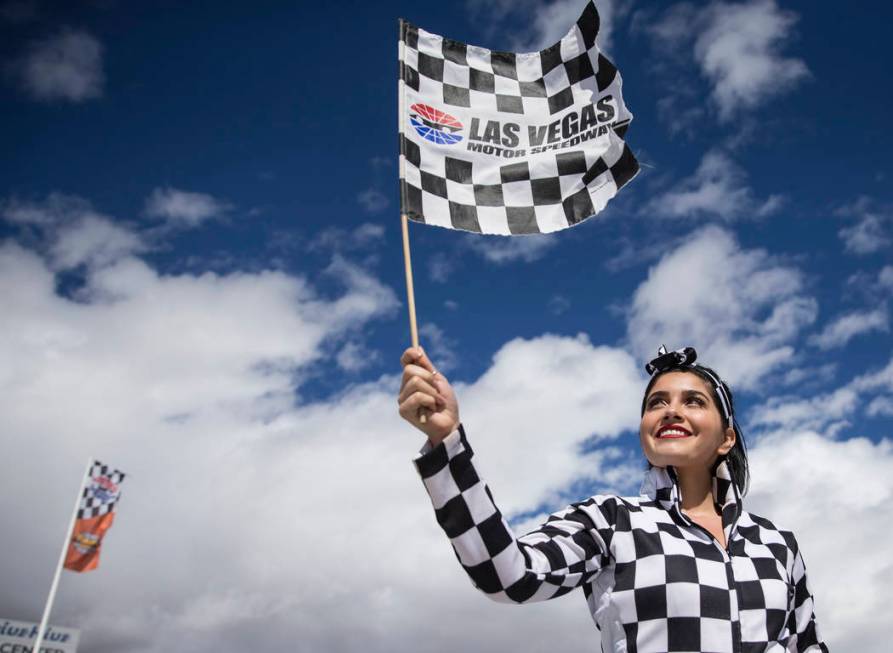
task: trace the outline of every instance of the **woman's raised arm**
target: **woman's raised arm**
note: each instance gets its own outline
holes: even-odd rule
[[[523,603],[558,597],[585,583],[606,564],[616,516],[617,506],[614,497],[606,497],[603,503],[591,498],[554,514],[538,529],[517,539],[495,503],[489,489],[477,473],[472,460],[473,452],[458,418],[458,407],[455,396],[446,378],[439,374],[419,349],[408,349],[403,356],[404,374],[399,399],[400,415],[428,435],[429,440],[414,462],[432,501],[437,521],[448,537],[460,562],[475,586],[493,600],[511,603]],[[418,418],[419,408],[430,411],[424,425]]]

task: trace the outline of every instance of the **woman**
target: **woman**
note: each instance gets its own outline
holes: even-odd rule
[[[459,419],[458,402],[446,378],[437,372],[420,348],[409,348],[400,359],[404,369],[399,401],[401,416],[429,437],[415,463],[433,503],[437,519],[474,584],[493,600],[518,603],[550,599],[581,586],[602,638],[602,651],[649,653],[707,651],[715,652],[828,651],[818,632],[803,560],[794,536],[761,517],[743,511],[741,500],[748,485],[746,449],[735,419],[731,391],[713,370],[696,364],[692,347],[668,353],[664,347],[645,369],[652,375],[642,403],[640,442],[650,465],[639,497],[595,496],[555,513],[537,530],[516,539],[474,468],[473,453]]]

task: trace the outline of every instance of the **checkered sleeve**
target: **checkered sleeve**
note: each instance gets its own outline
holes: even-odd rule
[[[796,541],[790,531],[783,534],[794,554],[791,578],[793,585],[793,591],[790,608],[791,614],[790,630],[792,635],[788,643],[788,650],[792,653],[809,653],[828,652],[828,648],[821,638],[819,632],[814,609],[814,598],[808,586],[805,566],[802,555]]]
[[[473,453],[461,426],[436,447],[426,446],[414,462],[432,501],[437,521],[449,538],[458,559],[475,586],[493,600],[509,603],[524,603],[558,597],[587,582],[607,563],[607,546],[612,526],[593,499],[569,507],[550,516],[540,528],[519,538],[515,536],[493,499],[489,489],[479,477],[472,462]]]

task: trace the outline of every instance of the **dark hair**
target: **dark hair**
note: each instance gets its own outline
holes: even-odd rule
[[[658,378],[669,372],[688,372],[696,375],[701,378],[710,389],[714,403],[719,411],[724,428],[728,428],[729,424],[719,407],[721,404],[711,375],[720,382],[729,400],[731,410],[734,417],[734,403],[732,391],[716,372],[710,368],[702,365],[680,365],[661,370],[652,376],[645,390],[640,413],[644,415],[647,398],[651,389]],[[746,444],[737,419],[733,417],[733,426],[736,436],[736,441],[731,450],[721,458],[726,460],[733,482],[742,496],[747,492],[749,485],[749,470]]]

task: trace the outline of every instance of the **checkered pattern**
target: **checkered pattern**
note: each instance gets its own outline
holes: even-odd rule
[[[582,586],[593,618],[602,633],[602,650],[635,653],[706,652],[828,651],[819,635],[802,557],[793,535],[762,518],[743,511],[740,498],[724,463],[719,465],[714,480],[714,495],[720,508],[728,547],[724,550],[706,530],[689,520],[680,508],[679,493],[672,470],[650,469],[639,497],[594,496],[554,514],[538,529],[517,539],[473,466],[472,450],[461,427],[436,448],[427,445],[414,462],[434,505],[437,521],[449,537],[457,557],[474,584],[495,601],[519,603],[550,599]]]
[[[125,477],[124,473],[117,470],[112,470],[107,466],[98,461],[94,461],[89,472],[88,481],[84,488],[77,515],[77,519],[87,519],[100,516],[113,511],[116,504],[120,497],[119,486]],[[99,482],[104,478],[116,488],[112,492],[107,482]]]
[[[638,162],[622,139],[632,117],[622,101],[621,78],[615,66],[595,46],[600,17],[591,1],[576,24],[559,43],[536,53],[495,52],[447,39],[401,21],[400,53],[401,99],[400,108],[401,208],[408,217],[419,222],[480,233],[508,235],[551,232],[571,226],[603,210],[609,200],[638,172]],[[531,154],[531,143],[525,144],[530,126],[539,129],[602,101],[610,103],[616,115],[608,124],[581,133],[578,139],[562,137],[562,148]],[[471,151],[470,128],[473,118],[483,125],[489,120],[520,125],[519,146],[499,146],[505,151],[525,150],[524,156],[506,158],[498,154]],[[427,141],[411,125],[412,107],[420,104],[438,109],[464,125],[461,141],[444,143]]]

